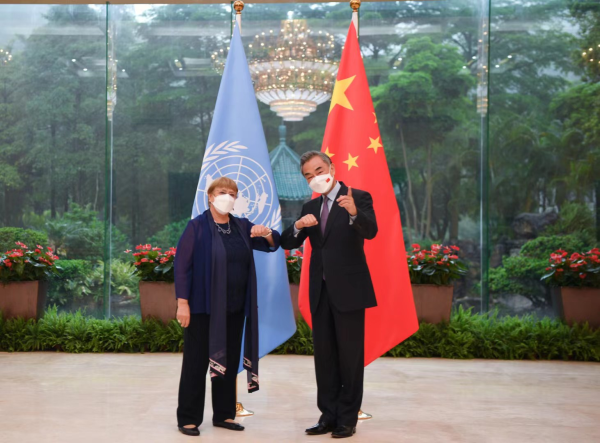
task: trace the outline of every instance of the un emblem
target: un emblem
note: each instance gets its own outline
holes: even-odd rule
[[[196,195],[195,207],[199,215],[208,208],[207,190],[216,178],[224,176],[234,180],[237,184],[239,192],[232,214],[238,217],[248,218],[252,223],[279,230],[281,221],[281,211],[279,203],[275,201],[276,193],[273,183],[269,175],[262,165],[250,157],[243,155],[248,148],[235,142],[226,141],[216,146],[214,144],[206,149]]]

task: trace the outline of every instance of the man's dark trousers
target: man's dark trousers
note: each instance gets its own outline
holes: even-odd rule
[[[314,353],[316,376],[318,391],[317,404],[322,414],[319,422],[340,426],[356,426],[363,395],[364,363],[364,343],[365,309],[361,309],[348,312],[339,312],[330,302],[325,280],[322,286],[319,302],[316,311],[312,313]]]

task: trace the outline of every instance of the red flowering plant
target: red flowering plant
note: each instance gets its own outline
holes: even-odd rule
[[[449,285],[454,280],[458,279],[467,273],[467,265],[459,258],[457,254],[460,248],[454,245],[446,246],[439,244],[433,244],[430,250],[424,249],[418,244],[412,244],[412,254],[408,253],[408,265],[411,283],[418,284]]]
[[[161,248],[155,247],[149,244],[135,246],[136,252],[132,254],[135,267],[134,275],[137,275],[141,281],[167,282],[171,283],[174,282],[174,260],[176,253],[176,248],[172,247],[163,252]],[[131,249],[126,251],[126,253],[132,253]]]
[[[303,259],[303,253],[301,249],[297,249],[290,251],[285,251],[287,268],[288,276],[289,283],[299,284],[300,282],[301,271]]]
[[[549,265],[546,269],[547,273],[540,280],[552,286],[583,287],[600,287],[600,249],[594,248],[589,251],[584,253],[579,253],[575,252],[571,253],[560,249],[551,254],[549,260]]]
[[[14,243],[19,247],[8,251],[0,255],[0,281],[4,283],[19,281],[33,281],[44,280],[57,273],[62,269],[55,263],[60,259],[50,247],[45,248],[40,245],[36,245],[36,248],[30,248],[22,242],[18,241]]]

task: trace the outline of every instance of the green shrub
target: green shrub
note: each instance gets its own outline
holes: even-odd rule
[[[563,249],[575,251],[591,249],[595,244],[588,242],[578,234],[569,234],[567,235],[557,235],[541,236],[527,242],[521,249],[520,254],[524,256],[539,259],[546,260],[546,264],[551,253],[552,253],[559,249]]]
[[[67,259],[59,261],[62,269],[59,275],[54,279],[76,279],[84,277],[90,274],[93,270],[93,266],[92,262],[85,260],[70,260]]]
[[[183,220],[171,223],[167,225],[148,239],[148,243],[152,244],[153,246],[162,248],[163,250],[167,250],[171,247],[176,247],[182,234],[189,221],[189,218]]]
[[[48,237],[45,233],[33,230],[13,227],[0,228],[0,253],[16,248],[15,242],[19,241],[30,247],[34,247],[39,244],[45,247],[50,243]]]
[[[178,352],[183,348],[182,327],[174,320],[167,325],[155,320],[143,322],[137,317],[133,316],[110,320],[105,320],[84,316],[81,312],[69,313],[58,313],[56,307],[47,310],[43,318],[38,321],[18,319],[4,320],[0,317],[0,350],[9,352],[47,350],[62,351],[73,353],[92,352]]]
[[[557,235],[565,235],[572,234],[578,237],[585,244],[591,246],[595,246],[595,231],[596,221],[593,213],[587,205],[575,202],[570,202],[563,205],[560,210],[559,219],[556,223],[547,227],[543,234],[544,236]],[[562,246],[562,249],[566,249],[568,246]]]
[[[60,265],[61,269],[60,273],[51,279],[48,295],[48,303],[63,306],[70,300],[77,299],[81,299],[85,296],[94,294],[101,295],[102,280],[98,281],[95,277],[93,263],[85,260],[61,260]]]
[[[63,306],[74,300],[80,300],[88,296],[95,302],[99,302],[103,297],[104,269],[104,262],[100,261],[95,264],[86,260],[61,260],[60,264],[63,270],[51,280],[48,297],[49,304]],[[111,290],[113,294],[131,296],[139,299],[138,279],[134,274],[135,268],[129,263],[117,259],[111,261]]]
[[[559,321],[547,318],[539,319],[531,315],[520,317],[499,317],[497,311],[490,314],[475,314],[461,307],[452,314],[450,323],[437,325],[421,323],[418,332],[388,352],[385,356],[398,357],[435,357],[461,359],[472,358],[519,360],[526,359],[554,359],[588,361],[600,361],[600,329],[593,330],[587,325],[576,325],[571,327]],[[300,321],[296,332],[292,338],[276,349],[273,353],[284,354],[312,355],[312,332],[304,321]]]
[[[52,219],[49,212],[45,211],[42,215],[28,214],[24,215],[24,222],[31,226],[39,227],[43,226],[51,243],[61,257],[72,259],[102,260],[104,256],[105,240],[105,222],[99,218],[99,213],[91,209],[91,205],[82,206],[72,202],[68,211]],[[112,249],[118,254],[125,249],[129,242],[126,236],[113,225],[112,230]]]
[[[69,211],[64,213],[62,217],[54,221],[50,221],[45,224],[49,228],[53,224],[65,230],[64,241],[64,247],[66,255],[70,259],[102,260],[104,256],[105,238],[105,225],[104,221],[99,219],[99,215],[97,211],[91,210],[89,205],[85,207],[72,203]],[[114,226],[111,228],[112,249],[118,253],[124,251],[128,242],[127,237]],[[48,235],[52,238],[50,231]]]
[[[111,293],[122,295],[120,294],[132,295],[139,298],[139,291],[138,287],[139,279],[135,276],[136,270],[134,265],[129,262],[118,260],[111,260]],[[98,262],[94,272],[94,279],[101,284],[104,278],[104,262]]]
[[[497,312],[489,314],[474,314],[469,310],[459,309],[453,312],[450,323],[437,325],[422,323],[419,330],[412,336],[385,354],[389,357],[435,357],[459,359],[477,358],[515,360],[563,360],[600,362],[600,329],[592,329],[587,325],[569,326],[557,320],[546,318],[540,319],[531,315],[520,317],[499,317]],[[4,320],[0,317],[0,351],[61,351],[78,353],[85,352],[181,352],[183,345],[183,328],[174,320],[165,325],[157,320],[143,321],[133,316],[109,320],[97,319],[77,313],[58,313],[55,307],[48,310],[40,321],[18,319]],[[293,337],[272,352],[278,354],[313,355],[312,333],[307,324],[301,320]]]
[[[539,279],[546,274],[546,267],[548,267],[548,259],[551,253],[561,248],[573,251],[582,251],[591,249],[591,245],[578,235],[571,234],[562,236],[555,235],[541,236],[524,244],[518,256],[503,257],[502,267],[490,269],[489,275],[490,289],[491,293],[512,293],[520,294],[528,298],[537,306],[543,305],[547,302],[545,289]]]
[[[390,351],[388,355],[398,357],[414,357],[421,356],[451,358],[473,358],[519,360],[555,360],[600,361],[600,329],[593,330],[587,325],[578,325],[571,327],[557,320],[546,318],[540,319],[530,315],[519,317],[498,317],[497,312],[489,314],[473,314],[460,308],[453,315],[450,323],[438,325],[422,325],[417,333]]]

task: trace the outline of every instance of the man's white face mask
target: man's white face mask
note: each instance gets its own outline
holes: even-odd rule
[[[223,215],[230,213],[233,209],[235,203],[235,199],[229,194],[220,195],[215,198],[212,204],[219,213]]]
[[[331,165],[330,170],[328,174],[319,175],[314,177],[309,184],[309,187],[315,192],[321,194],[325,194],[331,190],[334,181],[334,177],[331,174]]]

